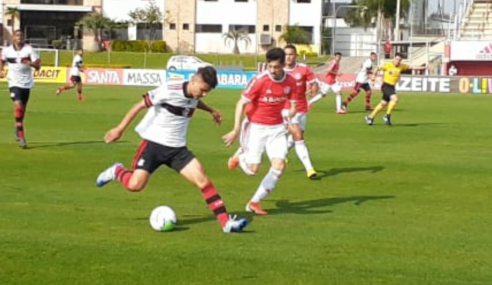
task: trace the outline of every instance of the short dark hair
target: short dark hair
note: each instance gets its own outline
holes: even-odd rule
[[[340,55],[338,56],[342,56],[342,53],[338,52],[337,53],[336,51],[335,56]]]
[[[271,48],[271,49],[267,51],[266,56],[267,62],[275,61],[279,60],[282,63],[286,62],[285,61],[285,52],[283,49],[279,48]]]
[[[403,55],[400,53],[395,53],[395,56],[393,57],[398,57],[403,58]]]
[[[373,56],[371,55],[376,55],[376,56],[378,55],[374,52],[371,52],[370,55]]]
[[[206,67],[201,67],[197,70],[196,74],[201,76],[201,77],[205,83],[207,83],[213,90],[218,84],[217,73],[215,68],[212,66],[204,66]]]
[[[287,44],[284,48],[284,50],[286,49],[290,49],[294,50],[294,51],[297,55],[297,49],[295,45],[291,44]]]
[[[23,34],[24,32],[20,29],[16,29],[14,32],[14,34],[18,32],[19,32]]]

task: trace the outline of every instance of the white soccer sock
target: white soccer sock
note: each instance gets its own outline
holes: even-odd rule
[[[318,94],[309,100],[308,104],[311,105],[317,102],[323,98],[324,96],[325,95],[320,93]]]
[[[336,105],[337,111],[342,109],[342,96],[341,94],[337,94],[336,97]]]
[[[257,203],[259,202],[271,193],[274,189],[282,173],[280,170],[275,170],[277,169],[270,168],[269,172],[266,175],[261,182],[256,192],[251,200],[251,202]]]
[[[298,157],[301,161],[304,166],[306,171],[313,169],[308,150],[305,144],[304,140],[300,140],[302,141],[296,141],[295,144],[295,149]]]
[[[243,152],[239,154],[239,164],[242,170],[249,176],[255,175],[255,173],[249,169],[249,168],[246,162],[246,154]]]
[[[288,150],[292,149],[293,146],[294,148],[294,140],[291,134],[290,134],[287,136]]]

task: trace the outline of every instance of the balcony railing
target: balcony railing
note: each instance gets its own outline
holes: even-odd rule
[[[83,0],[21,0],[21,4],[32,4],[51,5],[73,5],[82,6],[83,4]]]

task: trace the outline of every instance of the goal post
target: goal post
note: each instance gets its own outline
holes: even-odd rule
[[[59,67],[60,59],[59,55],[59,51],[58,49],[44,48],[33,47],[34,51],[38,54],[41,59],[42,65],[51,65],[55,67]]]

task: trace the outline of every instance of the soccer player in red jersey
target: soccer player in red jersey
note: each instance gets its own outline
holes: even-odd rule
[[[295,146],[295,150],[298,157],[302,163],[307,173],[308,178],[312,179],[316,177],[317,174],[313,167],[304,139],[304,133],[306,126],[308,108],[308,104],[306,96],[306,92],[313,94],[317,94],[319,88],[316,77],[308,65],[297,62],[297,50],[294,45],[288,44],[284,49],[286,56],[284,70],[289,74],[293,75],[298,82],[297,112],[288,125],[289,134],[288,137],[288,150]],[[283,111],[282,110],[284,117],[288,117],[290,106],[290,101],[287,101]]]
[[[34,85],[34,80],[32,74],[32,69],[39,70],[41,66],[40,58],[30,45],[24,43],[24,33],[20,30],[16,30],[13,36],[13,44],[3,49],[2,52],[0,66],[0,78],[5,77],[4,66],[6,62],[9,68],[7,77],[11,99],[14,103],[15,127],[14,132],[15,140],[19,142],[19,146],[23,149],[27,149],[27,143],[25,137],[24,124],[24,120],[30,96],[31,89]]]
[[[130,109],[118,126],[108,131],[105,136],[105,142],[110,143],[116,141],[121,137],[124,131],[138,114],[143,110],[148,108],[147,113],[135,129],[143,140],[137,152],[131,169],[127,169],[120,163],[115,163],[100,174],[95,182],[99,188],[114,180],[119,181],[128,191],[137,192],[143,190],[153,172],[162,165],[166,165],[182,175],[187,180],[199,188],[210,210],[214,213],[224,232],[240,232],[247,224],[247,219],[236,220],[235,217],[230,217],[220,196],[211,181],[207,176],[201,163],[188,149],[186,139],[189,121],[197,108],[211,113],[215,122],[220,124],[222,120],[221,113],[202,102],[199,98],[203,97],[218,85],[216,70],[210,66],[200,68],[190,81],[180,82],[175,81],[166,83],[158,88],[146,93],[143,98]]]
[[[337,114],[345,114],[345,110],[342,107],[342,96],[341,92],[342,86],[337,82],[337,77],[341,75],[340,71],[340,63],[342,55],[341,53],[337,52],[334,58],[327,62],[328,69],[325,77],[324,82],[320,82],[320,93],[313,97],[309,102],[309,106],[320,100],[325,97],[327,93],[331,90],[336,94],[336,104]]]
[[[297,96],[297,80],[291,75],[284,71],[285,63],[285,51],[280,48],[272,48],[266,53],[267,63],[267,70],[258,74],[248,83],[236,105],[234,127],[232,131],[223,136],[223,140],[226,146],[231,146],[236,139],[241,134],[241,151],[237,152],[230,160],[236,160],[247,175],[254,175],[259,171],[261,158],[265,151],[270,160],[271,166],[268,172],[261,182],[255,193],[246,206],[246,210],[261,215],[268,214],[260,205],[260,201],[270,194],[274,189],[285,168],[285,160],[288,149],[287,144],[286,129],[282,112],[286,102],[290,100],[291,104],[287,119],[291,120],[297,112],[296,100]],[[246,119],[241,126],[242,114],[246,107]]]

